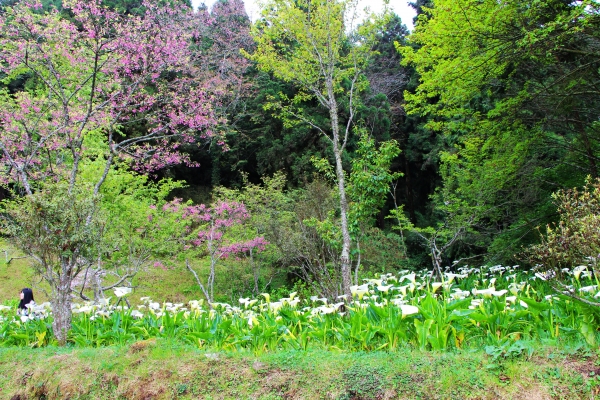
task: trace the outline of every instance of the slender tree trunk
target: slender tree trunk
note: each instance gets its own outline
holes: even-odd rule
[[[442,258],[445,250],[451,246],[459,235],[462,228],[459,228],[459,231],[455,234],[453,238],[446,242],[446,244],[440,247],[438,246],[437,239],[437,234],[432,236],[430,239],[430,247],[432,259],[433,267],[433,275],[436,279],[441,280],[442,278]]]
[[[54,320],[52,325],[53,327],[54,334],[60,346],[65,346],[68,334],[71,328],[72,315],[70,291],[71,291],[71,281],[70,276],[63,274],[58,282],[58,287],[54,288],[55,292],[51,303]]]
[[[194,269],[190,266],[188,258],[187,260],[186,258],[185,263],[187,268],[193,275],[195,279],[202,291],[207,301],[209,309],[213,310],[212,309],[212,305],[211,302],[212,302],[206,289],[200,280],[197,274]]]
[[[441,255],[434,247],[430,250],[432,251],[432,255],[433,269],[434,274],[433,276],[439,280],[441,280],[442,276],[442,260]]]
[[[341,217],[342,243],[342,249],[340,258],[342,279],[342,291],[347,296],[347,300],[351,301],[351,293],[350,289],[351,283],[351,274],[350,255],[351,239],[348,224],[348,203],[345,188],[345,177],[342,162],[342,150],[339,143],[339,131],[337,111],[337,105],[334,109],[330,110],[333,133],[333,145],[336,167],[336,173],[339,197]]]
[[[257,296],[259,292],[259,272],[260,274],[259,268],[255,263],[253,257],[253,249],[251,248],[249,252],[250,256],[249,255],[249,260],[253,271],[254,283],[254,290],[253,292],[255,296]]]
[[[351,240],[348,223],[348,210],[349,208],[345,188],[345,178],[342,161],[342,155],[346,142],[348,131],[346,130],[343,140],[340,136],[340,132],[337,101],[336,100],[333,82],[333,65],[328,65],[329,72],[326,81],[328,104],[331,122],[333,151],[336,165],[336,174],[340,204],[342,240],[342,249],[340,259],[342,279],[342,290],[345,295],[348,302],[352,300],[350,288],[351,284],[351,273],[350,254]]]
[[[359,281],[359,271],[361,262],[360,243],[360,242],[357,238],[356,242],[357,252],[357,260],[355,268],[355,285],[357,285],[358,287]]]
[[[214,289],[215,269],[216,261],[213,256],[211,256],[210,275],[209,273],[208,283],[210,295],[210,299],[209,300],[210,302],[214,301]]]
[[[93,281],[94,293],[94,299],[97,303],[99,300],[104,298],[104,293],[103,293],[101,277],[102,277],[102,271],[99,267],[98,269],[93,271],[93,277],[94,283]]]
[[[589,164],[589,170],[592,178],[598,178],[598,168],[596,164],[595,157],[591,144],[584,125],[581,121],[580,116],[579,118],[579,113],[576,113],[578,123],[577,123],[586,154]]]

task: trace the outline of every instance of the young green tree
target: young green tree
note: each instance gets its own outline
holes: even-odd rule
[[[423,12],[407,46],[398,46],[405,64],[414,67],[420,76],[420,84],[414,93],[405,93],[407,113],[428,118],[427,128],[446,139],[449,145],[441,158],[442,169],[447,169],[443,185],[479,214],[477,230],[483,246],[507,260],[525,240],[535,240],[535,226],[548,219],[553,212],[549,199],[551,193],[561,188],[582,184],[586,175],[598,176],[600,137],[598,126],[600,98],[598,90],[600,53],[600,17],[598,1],[543,0],[534,2],[481,0],[436,0],[431,8],[421,1]]]
[[[91,188],[81,185],[72,187],[63,181],[55,184],[47,183],[44,188],[29,195],[3,204],[3,228],[26,254],[33,258],[33,270],[50,285],[50,295],[54,317],[53,328],[58,341],[64,345],[67,334],[71,327],[71,293],[73,280],[96,259],[105,221],[100,205],[100,195],[90,195]]]
[[[152,210],[165,204],[172,190],[184,187],[183,183],[166,179],[154,182],[148,176],[130,171],[125,163],[115,163],[100,190],[100,209],[104,222],[101,233],[95,245],[96,255],[73,282],[73,288],[84,300],[91,300],[89,290],[93,291],[93,300],[98,301],[105,298],[104,292],[119,286],[131,287],[133,278],[143,269],[148,268],[152,259],[171,256],[177,251],[175,241],[169,225],[176,225],[170,220],[155,219]],[[102,153],[106,145],[101,142],[95,144],[89,137],[86,141],[87,152],[97,154],[81,164],[81,181],[92,183],[102,172],[105,160],[98,153]]]
[[[249,56],[261,70],[273,73],[276,77],[295,84],[300,90],[291,100],[280,96],[280,101],[269,104],[268,108],[280,113],[288,124],[300,121],[309,125],[328,138],[335,162],[335,174],[339,199],[342,242],[340,265],[343,292],[350,298],[351,273],[350,258],[351,239],[348,216],[349,206],[342,158],[352,131],[359,93],[368,85],[362,74],[373,54],[372,48],[377,20],[372,15],[357,27],[357,0],[269,0],[263,5],[262,18],[254,27],[253,34],[257,44],[256,52]],[[315,100],[327,111],[329,118],[328,125],[320,123],[303,112],[302,104],[309,100]]]
[[[383,142],[376,146],[375,140],[369,136],[366,131],[362,130],[350,173],[347,177],[347,192],[349,201],[348,208],[348,221],[350,234],[355,246],[353,251],[355,260],[355,284],[358,284],[361,261],[361,252],[360,243],[364,236],[365,228],[373,226],[374,222],[374,216],[381,210],[390,191],[391,184],[403,174],[390,172],[392,161],[401,153],[396,140]],[[329,215],[326,219],[320,221],[314,218],[310,223],[316,227],[319,233],[333,245],[339,244],[340,232],[335,226],[335,215]],[[329,178],[335,177],[332,167],[326,159],[313,159],[318,169]]]

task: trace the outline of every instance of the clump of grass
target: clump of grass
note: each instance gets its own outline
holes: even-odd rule
[[[365,400],[378,399],[382,397],[382,393],[386,385],[385,378],[378,367],[368,366],[360,364],[354,364],[343,372],[343,381],[344,379],[346,393],[338,399],[363,399]]]

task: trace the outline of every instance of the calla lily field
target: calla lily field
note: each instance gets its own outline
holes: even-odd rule
[[[275,300],[267,292],[256,298],[240,298],[238,304],[208,303],[202,300],[192,300],[186,304],[160,303],[148,297],[141,298],[136,306],[115,305],[120,298],[127,297],[135,304],[134,294],[127,288],[114,288],[114,296],[97,303],[86,302],[73,304],[73,327],[67,340],[74,346],[93,346],[121,345],[152,338],[172,338],[205,349],[260,353],[284,350],[393,351],[406,346],[424,351],[438,351],[485,348],[488,353],[497,356],[505,354],[531,354],[536,345],[557,345],[570,342],[592,348],[597,344],[598,313],[584,303],[573,301],[569,296],[552,291],[542,275],[520,270],[520,266],[462,267],[453,272],[446,271],[438,281],[429,271],[389,273],[352,287],[352,300],[341,296],[334,302],[315,296],[303,299],[295,292]],[[52,316],[49,303],[30,305],[28,315],[16,315],[13,307],[0,306],[0,346],[44,346],[55,343],[52,331]],[[563,271],[570,276],[571,288],[582,296],[592,299],[600,296],[597,279],[588,266],[580,266],[571,271]]]

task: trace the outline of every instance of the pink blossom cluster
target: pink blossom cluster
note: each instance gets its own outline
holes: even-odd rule
[[[174,164],[197,165],[180,151],[180,143],[192,143],[213,138],[219,130],[214,128],[225,120],[216,113],[218,106],[231,101],[232,87],[241,87],[241,76],[248,64],[239,53],[240,48],[250,46],[248,31],[249,23],[243,16],[237,0],[216,7],[212,17],[206,11],[194,12],[182,5],[163,6],[151,1],[143,3],[146,11],[142,16],[122,15],[110,10],[99,0],[64,0],[64,6],[73,14],[73,20],[65,19],[56,10],[43,14],[35,11],[41,7],[40,1],[22,1],[0,16],[0,71],[10,77],[25,72],[36,79],[37,88],[16,93],[0,92],[0,163],[4,170],[0,177],[0,184],[19,182],[30,192],[30,182],[49,178],[73,180],[77,174],[78,162],[84,154],[84,138],[91,132],[101,132],[110,152],[103,156],[110,162],[116,157],[127,157],[138,171],[153,171]],[[119,133],[126,124],[143,125],[146,129],[143,133],[126,137]],[[208,34],[216,44],[212,50],[203,53],[195,44]],[[231,25],[218,25],[225,17]],[[215,139],[217,143],[224,145],[223,139]]]
[[[250,239],[239,239],[230,233],[234,227],[243,225],[250,218],[250,214],[243,203],[234,201],[219,201],[209,207],[203,204],[195,205],[188,205],[182,204],[182,200],[177,198],[161,207],[164,212],[176,214],[178,219],[185,221],[189,221],[191,225],[186,225],[186,234],[190,234],[191,229],[194,233],[184,246],[184,251],[193,248],[205,247],[213,258],[225,258],[234,254],[244,254],[253,249],[263,251],[268,243],[261,235]]]
[[[264,237],[260,236],[244,242],[233,243],[233,244],[226,246],[220,248],[220,251],[224,253],[224,258],[232,254],[246,254],[251,250],[256,249],[260,251],[264,251],[269,242],[264,239]]]

